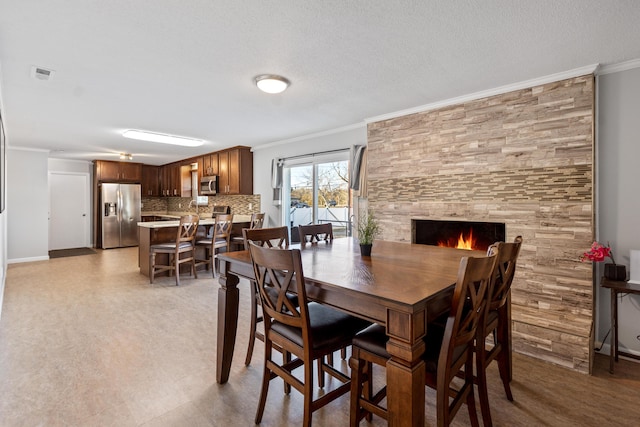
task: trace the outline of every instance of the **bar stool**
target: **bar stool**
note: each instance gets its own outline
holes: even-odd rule
[[[218,251],[223,248],[228,252],[230,249],[230,238],[233,221],[233,214],[217,214],[215,218],[215,222],[213,226],[213,232],[211,238],[206,237],[197,239],[196,244],[197,247],[203,247],[205,252],[205,258],[196,260],[196,266],[204,264],[209,268],[210,265],[214,279],[216,275],[217,270],[215,261]]]
[[[194,240],[198,227],[199,217],[195,215],[184,215],[180,219],[175,242],[157,244],[151,245],[149,255],[150,259],[149,266],[149,270],[150,283],[153,283],[156,274],[161,272],[168,271],[170,276],[175,270],[176,282],[177,287],[180,283],[180,265],[184,263],[191,263],[191,270],[195,279],[197,276],[195,262],[195,249]],[[156,263],[156,254],[168,254],[168,263],[164,265]]]

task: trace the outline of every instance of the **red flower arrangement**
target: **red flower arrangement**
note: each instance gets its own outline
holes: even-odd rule
[[[582,261],[588,261],[597,262],[604,261],[608,257],[610,258],[613,264],[616,264],[609,243],[605,246],[598,242],[594,241],[589,251],[583,253],[580,259]]]

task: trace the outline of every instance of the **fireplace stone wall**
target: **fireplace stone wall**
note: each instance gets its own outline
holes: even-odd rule
[[[382,239],[411,242],[411,219],[446,219],[506,223],[506,241],[522,235],[524,240],[512,292],[513,337],[515,351],[583,372],[589,372],[594,305],[592,265],[579,262],[579,256],[591,244],[594,234],[593,180],[594,122],[594,77],[587,75],[428,111],[368,124],[368,206],[374,209],[383,229]]]

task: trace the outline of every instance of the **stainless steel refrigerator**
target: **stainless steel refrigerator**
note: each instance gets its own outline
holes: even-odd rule
[[[121,184],[109,183],[107,184],[101,184],[101,202],[100,206],[102,211],[102,248],[106,249],[111,248],[134,246],[138,245],[137,223],[141,220],[141,189],[139,184]]]

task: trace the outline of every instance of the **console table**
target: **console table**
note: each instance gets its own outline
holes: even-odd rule
[[[610,373],[614,374],[614,359],[617,363],[619,355],[640,360],[640,356],[619,350],[618,347],[618,294],[640,294],[640,285],[629,283],[625,281],[615,281],[603,277],[601,280],[601,286],[610,289],[611,295],[611,324],[612,334],[610,356]]]

